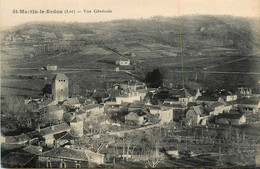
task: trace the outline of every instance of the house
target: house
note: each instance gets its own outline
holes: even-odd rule
[[[78,148],[79,149],[68,147],[57,147],[59,148],[52,149],[43,153],[43,154],[39,156],[38,161],[38,167],[41,168],[88,168],[90,167],[90,163],[99,164],[103,164],[104,162],[104,155],[92,152],[92,151],[86,149]]]
[[[45,70],[50,71],[57,71],[58,68],[57,65],[47,65],[45,68]]]
[[[252,94],[252,89],[247,87],[239,87],[238,90],[238,94],[243,95],[248,95]]]
[[[52,92],[53,100],[57,101],[55,102],[60,102],[64,101],[68,99],[68,95],[69,91],[68,84],[69,84],[67,76],[64,74],[58,73],[60,74],[58,74],[53,78],[52,83]]]
[[[173,119],[174,114],[173,112],[174,108],[172,107],[168,107],[164,106],[162,107],[154,105],[149,105],[151,106],[146,106],[149,110],[150,114],[157,115],[158,115],[158,116],[161,121],[159,122],[164,123],[168,123],[174,120]]]
[[[220,115],[216,116],[215,121],[215,123],[220,124],[235,125],[241,125],[246,123],[246,119],[245,115],[237,113],[235,114],[230,114],[224,113],[222,114],[218,114]]]
[[[80,108],[81,105],[78,98],[76,97],[72,98],[69,98],[65,101],[64,101],[63,105],[68,107],[75,108]]]
[[[54,134],[53,136],[55,140],[55,144],[54,147],[59,147],[70,143],[70,144],[74,142],[75,139],[69,132],[65,131],[57,134]]]
[[[29,145],[24,148],[22,150],[26,152],[31,154],[38,155],[42,154],[43,148],[40,146]]]
[[[44,100],[38,104],[40,110],[41,109],[48,107],[47,106],[55,105],[58,103],[56,102],[55,101],[51,99],[46,99],[48,100]]]
[[[208,122],[209,117],[209,113],[208,112],[204,110],[203,106],[199,105],[200,106],[195,106],[186,113],[186,116],[187,124],[192,126],[195,125],[206,125]]]
[[[220,101],[210,104],[210,109],[211,107],[212,111],[210,111],[210,116],[215,115],[215,116],[221,113],[223,113],[224,107],[225,105],[221,102]]]
[[[124,90],[128,90],[135,91],[139,89],[147,89],[146,85],[145,84],[145,83],[140,82],[136,80],[131,80],[129,81],[128,81],[125,83],[120,84],[120,87]]]
[[[239,108],[243,110],[242,111],[246,112],[250,112],[254,114],[258,112],[260,112],[260,97],[250,97],[252,98],[248,98],[238,99],[237,102]]]
[[[41,103],[39,102],[43,101],[43,98],[39,96],[35,97],[37,96],[32,96],[34,97],[28,97],[24,100],[24,104],[28,104],[32,102]]]
[[[179,104],[179,98],[178,97],[174,97],[172,96],[168,98],[163,101],[163,104],[169,104],[171,105],[175,104]]]
[[[12,152],[7,155],[7,156],[2,159],[1,160],[1,167],[6,168],[35,168],[36,166],[36,155],[28,153]]]
[[[104,106],[97,104],[90,104],[88,105],[84,105],[81,110],[85,112],[86,113],[92,114],[95,115],[103,114],[104,112]]]
[[[224,99],[227,103],[228,102],[237,100],[238,96],[236,95],[226,95],[225,97],[224,95]]]
[[[64,132],[65,131],[70,132],[71,128],[70,127],[67,123],[60,123],[62,124],[52,125],[52,126],[41,129],[34,131],[26,134],[29,135],[32,137],[35,136],[42,138],[39,142],[39,145],[44,145],[48,147],[54,147],[56,143],[55,144],[55,140],[54,135],[60,133]]]
[[[145,104],[145,102],[143,101],[133,101],[133,103],[129,103],[131,104],[127,106],[128,108],[128,112],[136,111],[141,110],[142,110]],[[122,105],[128,105],[126,104],[128,103],[124,102],[120,105],[124,104]]]
[[[119,104],[124,103],[122,102],[127,102],[131,103],[135,101],[140,101],[141,99],[140,95],[139,94],[135,92],[133,92],[126,94],[122,94],[116,97],[116,103]]]
[[[49,105],[51,106],[47,106],[47,110],[48,118],[50,121],[54,122],[54,123],[63,121],[63,118],[64,110],[60,107],[56,105]]]
[[[5,139],[5,144],[10,145],[12,145],[18,147],[24,146],[30,143],[31,142],[33,142],[33,138],[32,140],[31,138],[28,134],[24,134],[24,133],[19,135],[13,136],[6,136]]]
[[[140,125],[144,123],[145,122],[145,118],[146,114],[142,113],[142,111],[138,112],[132,112],[126,115],[125,118],[125,123],[127,124],[131,124]]]
[[[193,126],[198,124],[199,115],[196,113],[194,109],[190,109],[192,110],[189,110],[186,114],[187,125]]]
[[[75,115],[77,117],[80,119],[83,119],[81,120],[86,121],[88,117],[93,116],[98,116],[104,114],[104,107],[103,105],[95,104],[88,104],[90,105],[85,105],[81,108],[76,110]]]
[[[78,117],[77,116],[71,121],[70,122],[71,132],[75,135],[79,137],[82,137],[83,135],[83,123],[84,121]]]
[[[159,122],[164,123],[168,123],[172,121],[173,121],[173,108],[169,107],[162,107],[159,113],[159,118],[161,121]]]
[[[125,66],[129,66],[130,64],[130,60],[128,59],[119,59],[121,60],[117,60],[115,63],[116,65]]]
[[[196,100],[197,104],[210,104],[218,101],[219,99],[219,97],[217,96],[205,95],[201,95],[203,96],[198,96]]]
[[[194,101],[194,97],[187,91],[189,90],[183,89],[182,92],[181,96],[179,98],[179,102],[181,105],[188,106],[186,105],[190,102],[193,102]]]

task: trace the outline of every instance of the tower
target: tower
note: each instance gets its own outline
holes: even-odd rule
[[[68,86],[68,77],[64,74],[57,74],[54,78],[52,82],[52,92],[53,100],[58,101],[56,102],[64,101],[68,99],[68,91],[69,93]]]

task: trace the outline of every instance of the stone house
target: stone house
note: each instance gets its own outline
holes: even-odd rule
[[[104,162],[104,155],[95,153],[89,150],[78,148],[79,149],[68,147],[57,147],[59,148],[52,149],[43,153],[43,154],[39,156],[38,161],[38,167],[41,168],[85,168],[94,167],[98,165],[99,164],[103,164]],[[93,163],[92,165],[90,164]]]

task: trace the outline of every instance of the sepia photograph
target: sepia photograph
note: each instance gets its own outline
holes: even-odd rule
[[[1,168],[251,168],[260,168],[260,0],[91,0],[0,0],[0,48],[1,86],[0,90],[1,130]]]

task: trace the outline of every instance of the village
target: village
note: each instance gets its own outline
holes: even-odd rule
[[[7,122],[2,124],[1,131],[2,167],[10,167],[69,168],[104,167],[132,167],[136,165],[146,167],[171,166],[184,167],[209,166],[213,165],[220,166],[228,166],[229,161],[233,162],[230,166],[234,165],[251,166],[259,165],[259,138],[249,132],[248,127],[260,123],[260,94],[255,93],[248,87],[238,87],[236,94],[224,89],[210,92],[199,88],[197,89],[175,88],[165,85],[154,87],[134,79],[120,83],[115,83],[106,95],[102,96],[99,100],[92,97],[96,91],[90,91],[89,97],[83,96],[79,93],[73,96],[68,95],[70,88],[69,83],[70,79],[63,73],[57,72],[51,82],[51,93],[45,93],[40,97],[28,97],[19,106],[26,108],[17,116],[1,113],[2,121]],[[115,64],[122,67],[130,65],[130,60],[118,60]],[[49,65],[42,69],[54,72],[58,69],[56,65]],[[14,102],[12,106],[17,106]]]

